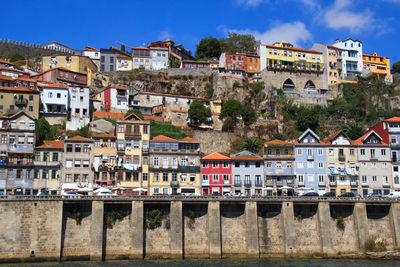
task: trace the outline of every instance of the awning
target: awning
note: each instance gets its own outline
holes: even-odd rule
[[[295,61],[294,60],[290,60],[282,59],[281,61],[289,62],[294,63]]]
[[[353,175],[352,170],[349,168],[345,168],[346,173],[349,175]]]

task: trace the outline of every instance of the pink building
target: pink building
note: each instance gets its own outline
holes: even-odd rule
[[[214,193],[218,193],[222,194],[226,193],[231,192],[231,159],[228,157],[216,152],[206,156],[201,159],[201,166],[202,188],[202,195],[209,195]]]

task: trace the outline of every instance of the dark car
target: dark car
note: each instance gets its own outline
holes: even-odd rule
[[[336,193],[332,192],[327,192],[323,194],[323,197],[336,197]]]
[[[319,197],[319,194],[315,192],[309,192],[307,193],[306,193],[302,196],[307,197]]]
[[[370,194],[369,194],[365,197],[372,198],[380,198],[383,196],[379,193],[372,193]]]
[[[355,197],[355,194],[352,192],[346,192],[342,194],[338,197]]]
[[[222,194],[218,192],[214,192],[213,191],[212,196],[222,196]]]

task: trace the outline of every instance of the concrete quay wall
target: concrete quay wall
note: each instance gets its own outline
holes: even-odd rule
[[[86,260],[166,258],[214,258],[237,257],[255,258],[274,257],[292,257],[314,254],[322,254],[333,255],[338,253],[361,252],[366,239],[373,237],[383,237],[388,250],[400,246],[400,203],[395,201],[311,201],[285,199],[281,201],[257,200],[235,200],[215,199],[190,201],[183,199],[168,200],[158,199],[137,199],[133,200],[93,199],[84,200],[80,199],[0,199],[0,262]]]

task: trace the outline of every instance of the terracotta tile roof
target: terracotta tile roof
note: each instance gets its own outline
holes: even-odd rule
[[[231,157],[231,159],[236,160],[253,160],[257,161],[259,160],[263,160],[263,158],[261,157],[248,154],[241,154],[243,155],[234,156],[236,157]]]
[[[199,140],[191,138],[192,137],[187,137],[180,139],[177,141],[184,142],[201,142]]]
[[[139,47],[133,47],[130,49],[134,49],[145,50],[149,50],[149,48],[145,47],[137,46]]]
[[[55,70],[61,70],[69,72],[76,73],[78,74],[87,76],[87,74],[85,73],[78,72],[62,67],[54,67],[56,68],[52,68],[47,70],[34,75],[31,75],[31,77],[34,77],[39,76],[45,73]]]
[[[68,88],[68,86],[64,84],[52,83],[48,84],[42,83],[44,84],[40,84],[39,87],[57,88]]]
[[[15,77],[15,80],[18,80],[30,82],[37,82],[37,80],[35,79],[26,78],[20,77]]]
[[[297,141],[299,140],[297,140],[293,143],[298,146],[300,145],[311,146],[321,146],[326,145],[324,142],[320,141],[317,143],[301,143]]]
[[[38,146],[35,147],[38,148],[55,148],[60,149],[64,148],[64,141],[58,141],[44,140],[42,145]]]
[[[327,144],[331,144],[331,141],[341,132],[343,131],[339,130],[332,134],[323,141]]]
[[[202,160],[230,160],[230,157],[228,157],[217,152],[215,152],[213,153],[203,157]]]
[[[128,115],[125,117],[124,116],[124,120],[126,120],[133,116],[137,118],[137,119],[141,121],[143,120],[139,117],[133,112],[132,113]]]
[[[0,80],[3,80],[14,81],[13,77],[9,76],[0,75]]]
[[[182,113],[188,113],[188,110],[179,110],[172,109],[169,111],[173,112]]]
[[[155,142],[178,142],[178,140],[176,139],[174,139],[164,135],[159,135],[155,137],[150,140],[150,141]]]
[[[128,90],[128,88],[123,86],[115,85],[111,85],[113,86],[109,86],[109,88],[113,88],[118,89]]]
[[[119,55],[121,56],[117,56],[117,58],[123,58],[130,59],[132,58],[124,55]]]
[[[12,65],[16,65],[6,60],[0,59],[0,63]]]
[[[68,141],[91,141],[91,139],[83,137],[78,135],[78,136],[71,137],[65,140]]]
[[[386,122],[393,122],[400,123],[400,117],[394,117],[384,120]]]
[[[117,137],[109,134],[104,133],[100,133],[95,135],[94,134],[93,138],[114,138],[114,139]]]
[[[300,48],[290,47],[282,47],[271,45],[262,44],[262,45],[267,47],[269,48],[282,49],[296,51],[300,51],[314,53],[322,54],[322,52],[316,50]]]
[[[109,118],[124,118],[124,113],[120,113],[104,112],[93,112],[93,116],[96,117],[100,117],[100,118],[104,117]]]
[[[0,91],[7,91],[24,92],[34,94],[38,94],[39,92],[40,91],[34,90],[33,90],[26,88],[12,87],[8,87],[0,86]]]
[[[86,46],[83,50],[84,51],[90,51],[99,52],[101,51],[97,49],[90,46]]]
[[[375,146],[378,145],[383,146],[387,146],[388,144],[383,141],[383,139],[382,138],[381,144],[364,144],[363,141],[365,139],[373,132],[381,138],[378,133],[374,132],[376,131],[370,130],[372,131],[368,131],[362,136],[356,140],[351,143],[354,145],[364,145],[368,146],[371,145]]]
[[[284,141],[276,139],[274,140],[272,140],[264,143],[265,146],[272,144],[283,145],[291,145],[291,143]]]
[[[29,72],[22,71],[14,69],[4,67],[0,67],[0,70],[6,70],[20,73],[24,74],[28,74],[29,76]]]
[[[159,116],[149,115],[143,115],[145,121],[146,120],[161,121],[163,121],[163,118]]]

